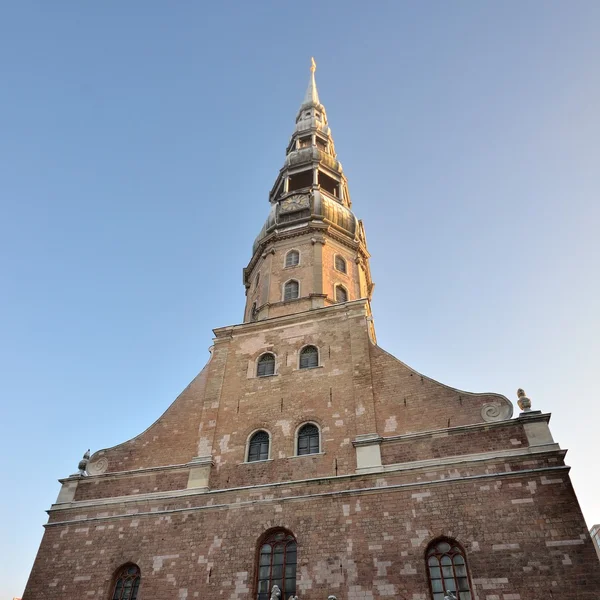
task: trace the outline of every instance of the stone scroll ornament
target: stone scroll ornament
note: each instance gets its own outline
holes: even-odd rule
[[[102,474],[107,471],[108,467],[108,459],[105,457],[101,457],[91,462],[89,462],[87,466],[87,473],[90,475],[98,475]]]
[[[510,405],[497,402],[493,403],[487,403],[482,406],[481,415],[485,422],[496,422],[510,419],[512,411]]]

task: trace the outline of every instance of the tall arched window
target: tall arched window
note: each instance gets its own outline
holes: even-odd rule
[[[346,289],[342,286],[338,285],[335,289],[335,296],[336,302],[341,303],[347,302],[348,298],[348,294]]]
[[[254,285],[255,289],[258,288],[260,281],[260,272],[258,272],[255,279],[255,283]]]
[[[302,369],[317,367],[319,363],[319,359],[318,350],[315,346],[310,345],[303,348],[300,353],[300,362],[299,366],[301,370]]]
[[[312,423],[308,423],[301,427],[298,432],[297,449],[297,455],[302,455],[315,454],[320,452],[320,435],[318,427]]]
[[[294,280],[290,280],[285,284],[284,289],[284,301],[296,299],[299,297],[299,285],[298,281]]]
[[[140,570],[134,563],[122,566],[117,573],[111,600],[136,600],[140,584],[141,578]]]
[[[297,266],[299,263],[299,252],[296,250],[291,250],[286,254],[285,259],[285,268],[290,267]]]
[[[429,547],[426,554],[429,574],[430,586],[433,600],[444,600],[445,591],[451,591],[459,600],[472,600],[467,566],[464,552],[454,540],[439,540],[432,543]]]
[[[275,531],[265,538],[260,547],[257,581],[257,600],[269,600],[272,588],[275,584],[280,588],[282,600],[296,594],[296,587],[297,544],[295,538],[290,534],[284,531]]]
[[[269,456],[269,451],[270,439],[269,434],[265,431],[261,430],[252,435],[248,448],[248,462],[253,462],[265,460],[268,460]]]
[[[335,259],[335,269],[343,273],[347,273],[346,260],[341,256],[336,254]]]

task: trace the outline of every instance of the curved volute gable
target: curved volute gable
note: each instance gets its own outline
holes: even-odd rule
[[[373,344],[370,353],[373,376],[373,390],[377,407],[378,431],[385,437],[501,421],[511,419],[513,412],[512,404],[504,395],[491,393],[471,393],[449,387],[417,372],[378,346]]]
[[[90,476],[167,466],[188,464],[197,454],[197,443],[202,414],[203,401],[211,360],[201,371],[169,407],[153,424],[140,434],[129,440],[113,447],[96,451],[90,458],[87,469]]]

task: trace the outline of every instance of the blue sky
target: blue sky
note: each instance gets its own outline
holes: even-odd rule
[[[473,391],[497,391],[514,400],[517,387],[524,387],[536,408],[553,413],[552,431],[563,448],[588,526],[600,521],[598,369],[599,350],[600,100],[600,5],[597,1],[443,2],[166,2],[78,3],[22,1],[4,4],[0,19],[0,211],[0,362],[2,366],[0,454],[5,486],[1,499],[0,600],[21,595],[43,532],[45,512],[58,494],[57,478],[73,473],[84,450],[109,446],[134,436],[156,419],[206,362],[213,328],[241,321],[244,299],[241,271],[268,210],[267,194],[279,170],[308,78],[310,56],[316,56],[319,90],[349,182],[354,211],[365,223],[376,289],[373,306],[379,344],[419,371],[455,387]]]

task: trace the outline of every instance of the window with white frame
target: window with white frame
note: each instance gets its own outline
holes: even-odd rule
[[[284,301],[287,301],[297,299],[299,296],[299,282],[295,280],[291,280],[285,283],[283,297]]]
[[[297,266],[299,263],[300,253],[296,250],[291,250],[286,253],[285,259],[285,267],[287,268]]]

